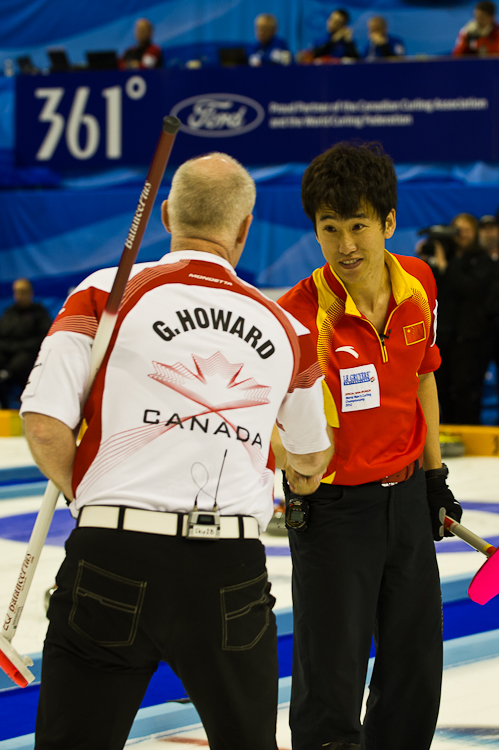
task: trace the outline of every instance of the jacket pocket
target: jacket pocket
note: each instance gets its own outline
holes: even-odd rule
[[[128,579],[102,569],[90,563],[80,560],[77,575],[73,589],[73,606],[69,616],[69,624],[75,631],[102,646],[127,646],[132,644],[136,635],[139,617],[142,609],[147,583]]]

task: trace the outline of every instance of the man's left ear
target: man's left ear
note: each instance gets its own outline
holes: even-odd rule
[[[253,215],[248,215],[243,221],[240,226],[236,242],[239,244],[241,243],[245,244],[251,224],[253,219]]]
[[[168,200],[164,200],[162,204],[161,205],[161,214],[162,222],[167,232],[171,233],[169,218],[168,207]]]
[[[393,236],[396,226],[396,213],[395,209],[392,209],[387,216],[385,223],[385,230],[384,235],[385,239],[389,239]]]

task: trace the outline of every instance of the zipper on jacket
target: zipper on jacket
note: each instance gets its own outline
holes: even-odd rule
[[[376,337],[377,337],[380,344],[382,360],[383,364],[388,361],[388,355],[386,349],[385,342],[384,344],[384,339],[389,337],[390,330],[387,337],[386,333],[380,334],[376,328],[370,320],[364,317],[364,319],[371,327],[375,333]],[[386,325],[385,330],[386,332]]]
[[[392,329],[388,327],[394,313],[402,305],[397,305],[391,312],[385,325],[384,332],[381,334],[379,334],[375,326],[364,316],[364,318],[371,326],[375,332],[378,339],[380,343],[382,358],[382,363],[387,363],[388,359],[388,355],[385,340],[388,340]]]
[[[383,361],[386,362],[388,361],[388,356],[386,348],[385,339],[388,340],[391,332],[390,328],[387,333],[381,334],[379,334],[379,336],[381,343],[383,357]]]

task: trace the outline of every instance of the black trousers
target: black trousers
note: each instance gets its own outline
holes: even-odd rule
[[[161,659],[168,663],[183,683],[204,724],[212,750],[278,750],[275,739],[278,681],[276,625],[266,568],[264,547],[259,540],[235,540],[201,541],[125,531],[82,528],[74,530],[66,544],[66,557],[57,576],[58,588],[52,598],[48,614],[50,623],[44,647],[40,698],[36,729],[35,750],[117,750],[123,747],[151,677]]]
[[[363,750],[428,750],[435,730],[439,706],[442,668],[442,613],[439,580],[426,496],[424,470],[418,470],[411,479],[389,488],[373,483],[352,487],[323,485],[310,498],[309,528],[302,532],[289,532],[293,563],[294,650],[290,720],[294,750],[318,750],[328,743],[343,742],[361,746]],[[364,726],[359,723],[371,641],[374,634],[377,650]]]

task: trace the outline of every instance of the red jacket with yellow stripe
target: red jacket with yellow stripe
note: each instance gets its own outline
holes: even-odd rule
[[[325,377],[323,382],[325,414],[335,436],[335,453],[322,481],[335,484],[354,485],[375,481],[398,471],[421,455],[426,437],[426,425],[417,394],[420,374],[432,372],[440,366],[440,353],[435,343],[436,329],[436,285],[430,269],[424,262],[414,257],[396,256],[385,251],[385,261],[390,274],[392,290],[384,330],[381,336],[372,324],[358,309],[341,281],[327,264],[299,283],[280,299],[279,303],[309,328],[316,343],[319,362]]]

